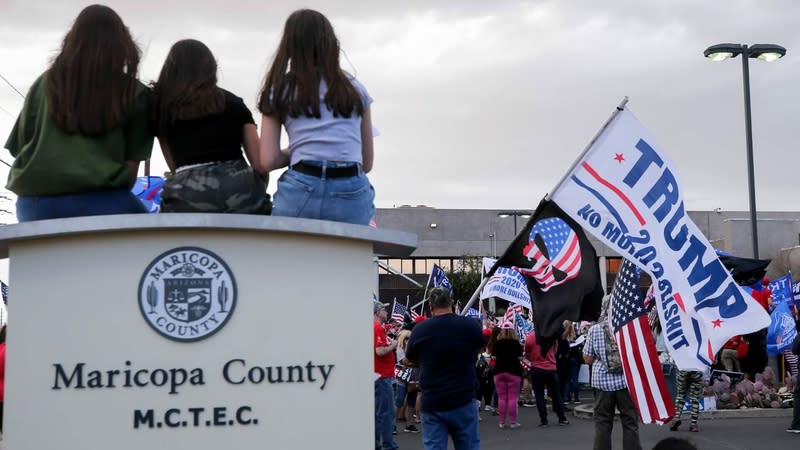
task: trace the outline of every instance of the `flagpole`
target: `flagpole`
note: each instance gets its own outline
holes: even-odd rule
[[[462,313],[474,304],[483,288],[489,280],[489,276],[482,281],[467,303]],[[491,272],[493,273],[495,267],[493,267]],[[463,315],[465,314],[460,314]],[[496,266],[496,262],[495,265]]]
[[[585,148],[574,161],[559,181],[551,192],[556,192],[563,182],[569,177],[574,169],[581,161],[587,152],[590,150],[597,140],[609,126],[619,113],[623,111],[629,100],[626,95],[612,114],[607,120]],[[545,200],[549,200],[549,193],[545,195]]]

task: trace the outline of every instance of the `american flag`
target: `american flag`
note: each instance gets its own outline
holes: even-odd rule
[[[395,299],[391,314],[391,319],[403,324],[407,308],[404,304],[398,303]]]
[[[578,236],[565,221],[557,217],[551,217],[538,221],[532,228],[528,245],[523,249],[523,253],[530,259],[536,261],[530,269],[523,269],[525,274],[533,277],[542,287],[542,291],[547,291],[556,281],[554,268],[564,272],[567,276],[562,280],[568,280],[578,276],[581,266],[581,254]],[[538,234],[542,238],[540,243],[535,238]],[[543,251],[541,247],[543,242],[547,255]]]
[[[612,329],[619,348],[623,370],[629,391],[643,423],[666,422],[674,415],[674,407],[666,386],[655,346],[655,342],[648,321],[648,316],[639,284],[640,271],[631,261],[625,260],[620,270],[612,291],[611,308],[609,314]]]
[[[441,287],[447,289],[452,296],[453,293],[453,289],[452,285],[447,277],[446,273],[441,267],[436,264],[434,264],[430,275],[427,284],[427,288],[432,288]]]
[[[0,282],[0,290],[2,294],[2,298],[3,302],[7,304],[9,290],[9,286],[5,283],[1,281]]]
[[[412,308],[408,308],[408,314],[412,321],[414,321],[421,316],[419,315],[421,314],[416,313]]]
[[[509,305],[505,313],[503,318],[502,323],[509,322],[514,323],[515,314],[521,314],[523,310],[522,307],[518,304],[513,303],[509,303]]]

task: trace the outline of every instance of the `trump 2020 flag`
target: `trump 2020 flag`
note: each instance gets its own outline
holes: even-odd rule
[[[480,300],[492,297],[498,297],[532,310],[532,306],[528,286],[524,276],[515,269],[506,267],[497,267],[496,271],[487,281],[480,294]]]
[[[672,399],[668,392],[650,327],[648,323],[648,313],[645,307],[645,297],[641,294],[640,279],[640,271],[631,261],[625,260],[621,267],[613,287],[609,313],[610,323],[618,346],[624,374],[629,391],[643,423],[666,422],[674,415],[674,407]]]
[[[555,204],[545,199],[541,201],[533,215],[497,263],[498,267],[512,268],[524,276],[532,301],[534,325],[540,336],[555,337],[559,334],[564,320],[576,321],[597,319],[602,296],[597,259],[594,249],[579,226]]]
[[[438,265],[434,264],[427,284],[427,288],[443,287],[449,291],[452,296],[453,292],[453,288],[449,280],[446,275],[445,271],[440,267]]]
[[[769,355],[777,355],[788,349],[790,349],[794,340],[797,335],[797,330],[795,325],[795,321],[790,310],[788,301],[781,301],[775,308],[771,314],[771,322],[768,328],[767,339],[767,351]]]
[[[658,314],[664,329],[669,352],[681,370],[703,370],[711,364],[717,351],[732,336],[753,332],[767,327],[771,321],[763,308],[735,282],[706,238],[686,213],[675,165],[658,146],[630,111],[619,109],[549,197],[582,227],[612,249],[650,274],[656,287]]]
[[[792,274],[790,272],[785,275],[776,279],[770,281],[768,286],[772,294],[773,303],[776,305],[782,302],[787,302],[792,305],[793,301]]]

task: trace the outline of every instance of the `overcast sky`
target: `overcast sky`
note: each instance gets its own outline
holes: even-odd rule
[[[736,0],[699,2],[694,0],[451,1],[409,0],[400,2],[239,0],[234,2],[202,0],[162,2],[147,0],[118,0],[106,2],[120,14],[144,50],[140,78],[147,83],[155,78],[170,46],[180,38],[196,38],[206,43],[219,60],[220,85],[242,97],[254,112],[258,88],[275,50],[284,20],[295,9],[308,6],[327,14],[351,63],[342,57],[343,69],[356,73],[374,99],[372,118],[381,135],[375,139],[375,167],[370,177],[376,190],[377,207],[423,204],[439,208],[533,208],[554,186],[623,97],[630,97],[630,107],[676,164],[688,210],[748,210],[741,61],[712,62],[701,55],[706,46],[721,42],[781,44],[788,49],[787,57],[772,63],[750,60],[757,201],[759,210],[800,210],[800,197],[795,179],[800,161],[796,147],[800,99],[797,81],[800,76],[800,3],[795,0]],[[88,1],[0,0],[0,73],[23,93],[47,66],[72,21]],[[0,80],[0,137],[3,143],[24,100]],[[166,166],[157,146],[153,153],[153,175],[164,171]],[[274,192],[277,173],[271,177],[270,192]],[[6,179],[8,168],[1,167],[0,178]],[[10,162],[10,155],[4,150],[0,157]]]

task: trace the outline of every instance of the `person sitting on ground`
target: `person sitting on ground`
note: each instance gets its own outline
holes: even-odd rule
[[[137,80],[140,51],[122,20],[112,9],[101,5],[92,5],[83,9],[64,38],[61,48],[48,69],[30,87],[23,107],[5,145],[15,159],[8,176],[7,188],[17,194],[17,218],[20,222],[69,217],[149,212],[130,190],[136,179],[140,162],[149,159],[154,138],[148,123],[149,90]]]
[[[743,340],[742,336],[736,335],[727,341],[723,346],[720,357],[721,361],[724,366],[726,371],[735,372],[741,372],[740,362],[737,353],[739,348],[742,344]]]
[[[209,212],[255,214],[270,214],[271,204],[267,192],[268,172],[260,164],[258,135],[252,115],[241,99],[230,92],[217,86],[217,62],[208,47],[200,41],[188,39],[179,41],[173,45],[164,63],[157,82],[153,86],[155,127],[164,157],[172,173],[167,175],[161,195],[161,212]]]

